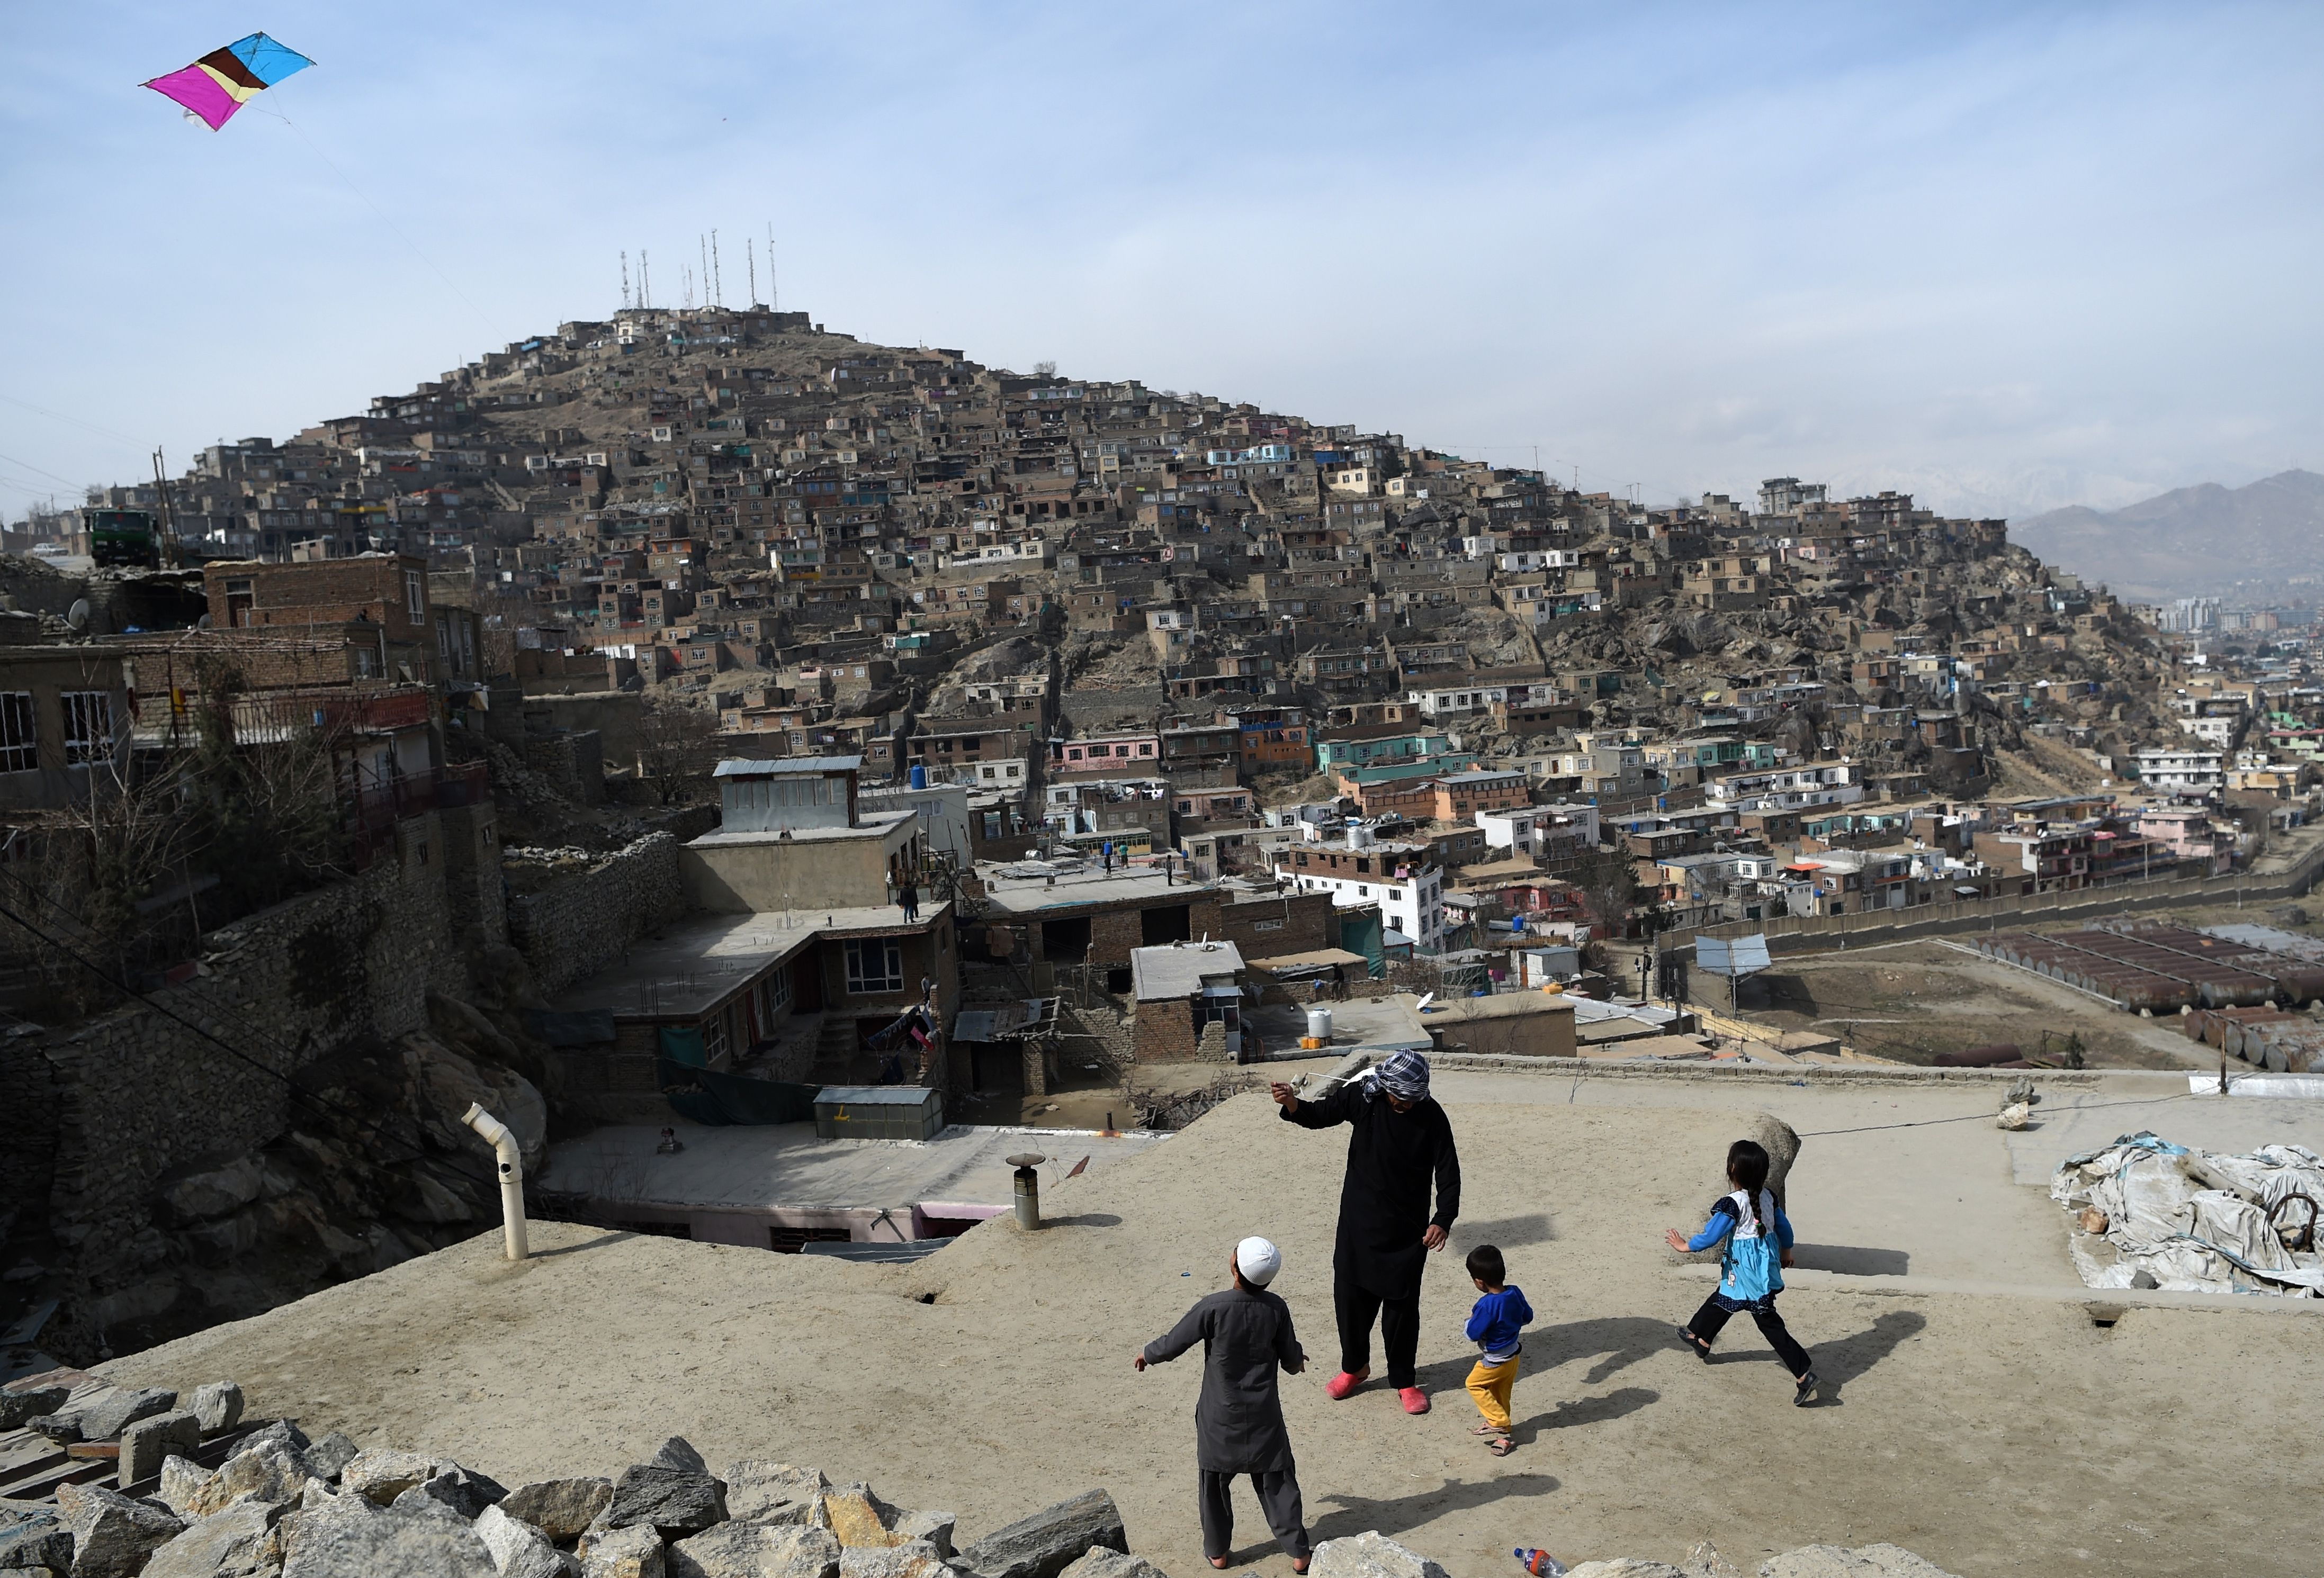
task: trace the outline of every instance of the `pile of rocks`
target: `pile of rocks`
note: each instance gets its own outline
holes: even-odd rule
[[[224,1381],[198,1389],[181,1410],[174,1392],[108,1390],[66,1409],[63,1388],[11,1393],[8,1403],[54,1442],[120,1438],[119,1484],[148,1495],[65,1482],[51,1503],[0,1502],[0,1570],[13,1578],[1167,1578],[1146,1559],[1130,1555],[1123,1519],[1107,1491],[1093,1489],[954,1549],[954,1515],[894,1506],[862,1483],[835,1485],[816,1469],[745,1458],[714,1474],[695,1447],[677,1436],[618,1476],[530,1481],[512,1489],[449,1458],[389,1448],[360,1448],[343,1433],[312,1440],[291,1420],[277,1420],[240,1437],[215,1471],[193,1461],[202,1439],[239,1425],[241,1389]],[[1949,1578],[1936,1567],[1892,1546],[1808,1547],[1762,1564],[1761,1578]],[[1318,1545],[1312,1578],[1449,1578],[1443,1567],[1375,1532]],[[1631,1560],[1582,1564],[1571,1578],[1741,1578],[1705,1545],[1683,1567]]]

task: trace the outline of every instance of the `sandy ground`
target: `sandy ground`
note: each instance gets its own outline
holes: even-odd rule
[[[718,1463],[748,1454],[812,1464],[907,1504],[955,1509],[965,1538],[1095,1483],[1122,1506],[1134,1546],[1181,1578],[1203,1570],[1193,1507],[1190,1414],[1199,1379],[1194,1360],[1134,1375],[1131,1353],[1221,1280],[1233,1239],[1257,1230],[1285,1246],[1284,1292],[1315,1364],[1285,1393],[1312,1526],[1322,1538],[1379,1528],[1443,1561],[1457,1578],[1508,1573],[1512,1546],[1544,1545],[1567,1560],[1626,1554],[1671,1560],[1708,1537],[1748,1571],[1766,1553],[1819,1541],[1896,1540],[1961,1574],[2310,1573],[2323,1454],[2312,1429],[2319,1322],[2275,1305],[2229,1311],[2140,1307],[2102,1328],[2064,1268],[2060,1221],[2035,1189],[2010,1180],[2084,1130],[2197,1123],[2319,1142],[2308,1102],[2189,1103],[2152,1075],[2052,1106],[2043,1130],[2005,1142],[1979,1091],[1829,1092],[1800,1086],[1745,1096],[1705,1084],[1446,1074],[1443,1088],[1463,1152],[1469,1195],[1453,1248],[1499,1242],[1538,1313],[1516,1397],[1520,1450],[1495,1462],[1471,1436],[1460,1323],[1473,1295],[1453,1253],[1432,1261],[1424,1304],[1423,1378],[1439,1406],[1412,1419],[1380,1386],[1333,1404],[1329,1250],[1344,1142],[1282,1126],[1262,1097],[1240,1097],[1136,1161],[1050,1189],[1051,1226],[1033,1235],[997,1218],[919,1265],[893,1269],[543,1225],[530,1262],[501,1263],[490,1237],[106,1366],[118,1379],[185,1385],[231,1374],[265,1412],[456,1456],[506,1481],[559,1472],[613,1472],[679,1431]],[[1747,1320],[1730,1326],[1718,1364],[1700,1365],[1671,1336],[1708,1286],[1657,1241],[1709,1201],[1738,1103],[1765,1100],[1809,1135],[1792,1189],[1802,1240],[1906,1281],[1811,1274],[1784,1296],[1791,1327],[1813,1348],[1830,1395],[1804,1411]],[[1237,1547],[1242,1559],[1286,1573],[1245,1497]],[[1913,1291],[1958,1276],[2010,1285],[2004,1292]]]

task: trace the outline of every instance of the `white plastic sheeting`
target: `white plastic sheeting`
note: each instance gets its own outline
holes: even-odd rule
[[[2074,1228],[2070,1249],[2085,1284],[2101,1288],[2324,1297],[2324,1258],[2316,1248],[2324,1230],[2306,1234],[2311,1210],[2297,1195],[2324,1206],[2324,1159],[2299,1145],[2270,1144],[2245,1156],[2214,1153],[2177,1146],[2144,1132],[2121,1137],[2109,1146],[2068,1158],[2053,1176],[2052,1197],[2074,1213],[2094,1206],[2107,1219],[2102,1235]],[[2290,1198],[2272,1225],[2267,1210]]]

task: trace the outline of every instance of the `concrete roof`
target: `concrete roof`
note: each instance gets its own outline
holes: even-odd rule
[[[934,924],[947,906],[928,904],[917,922],[907,922],[899,906],[885,905],[689,917],[629,945],[618,963],[587,976],[553,1001],[558,1013],[610,1011],[617,1017],[665,1021],[695,1018],[718,1005],[769,968],[797,955],[822,936],[916,932]]]
[[[1347,1138],[1283,1124],[1263,1095],[1238,1096],[1170,1139],[1117,1152],[1098,1138],[990,1131],[993,1150],[1042,1150],[1043,1231],[989,1221],[915,1266],[874,1266],[538,1221],[530,1261],[504,1262],[496,1223],[460,1244],[102,1365],[108,1381],[179,1388],[239,1375],[254,1413],[456,1459],[503,1481],[621,1472],[679,1427],[713,1463],[779,1455],[910,1506],[960,1508],[965,1540],[1095,1483],[1113,1494],[1141,1552],[1170,1573],[1204,1570],[1183,1478],[1200,1361],[1130,1374],[1130,1354],[1220,1283],[1235,1238],[1264,1232],[1286,1255],[1278,1280],[1311,1361],[1281,1391],[1319,1538],[1378,1528],[1462,1578],[1506,1573],[1511,1543],[1544,1538],[1566,1560],[1630,1554],[1674,1563],[1706,1535],[1743,1566],[1803,1540],[1900,1540],[1956,1573],[2302,1572],[2292,1522],[2219,1509],[2305,1506],[2324,1461],[2307,1419],[2322,1301],[2110,1291],[2082,1288],[2068,1262],[2066,1218],[2042,1187],[2059,1157],[2144,1126],[2174,1142],[2242,1151],[2275,1138],[2324,1149],[2324,1102],[2187,1096],[2184,1075],[2033,1076],[2046,1094],[2032,1130],[1997,1133],[1991,1118],[2006,1079],[1921,1080],[1917,1072],[1543,1061],[1537,1069],[1434,1074],[1465,1162],[1462,1209],[1445,1254],[1428,1257],[1419,1367],[1435,1409],[1410,1418],[1379,1380],[1344,1402],[1323,1397],[1333,1328],[1330,1262]],[[1763,1108],[1804,1136],[1787,1204],[1799,1240],[1783,1313],[1813,1354],[1827,1393],[1804,1411],[1748,1322],[1730,1326],[1711,1367],[1681,1350],[1672,1327],[1711,1290],[1715,1266],[1661,1249],[1659,1229],[1701,1223],[1729,1143]],[[654,1191],[720,1155],[708,1181],[749,1199],[754,1166],[793,1196],[827,1167],[818,1195],[865,1203],[1007,1188],[1001,1158],[872,1190],[848,1186],[853,1156],[934,1167],[984,1141],[767,1146],[768,1129],[686,1130],[687,1151],[658,1158],[644,1127],[611,1161]],[[1480,1241],[1499,1243],[1538,1307],[1517,1390],[1517,1457],[1489,1460],[1458,1387],[1475,1359],[1457,1325],[1474,1296],[1460,1258]],[[970,1429],[928,1428],[931,1388]],[[2067,1482],[2016,1467],[2060,1457]]]
[[[1004,1158],[1028,1150],[1054,1154],[1066,1166],[1086,1154],[1093,1172],[1163,1142],[1169,1136],[1138,1130],[1110,1137],[1079,1132],[951,1125],[926,1142],[819,1139],[811,1124],[707,1127],[677,1124],[685,1149],[672,1155],[658,1154],[659,1126],[613,1125],[553,1145],[542,1181],[551,1190],[592,1193],[598,1179],[618,1176],[622,1204],[661,1206],[894,1208],[931,1202],[1007,1206],[1012,1199],[1013,1172]]]
[[[788,775],[829,774],[860,770],[863,758],[859,755],[765,759],[732,758],[721,761],[714,771],[714,777]]]
[[[1496,993],[1487,996],[1439,999],[1418,1012],[1422,1024],[1428,1027],[1551,1014],[1574,1014],[1576,1000],[1572,995],[1537,991]]]
[[[1057,872],[1053,885],[1043,876],[1002,876],[998,867],[980,865],[977,871],[986,884],[988,899],[994,909],[1011,914],[1112,903],[1176,898],[1179,902],[1188,901],[1199,894],[1213,891],[1212,885],[1169,878],[1153,867],[1118,867],[1110,876],[1098,867]]]
[[[796,843],[884,838],[901,823],[916,820],[918,812],[908,809],[898,812],[862,812],[856,826],[802,826],[764,831],[712,831],[689,841],[688,848],[717,848],[786,842]]]
[[[1208,977],[1211,984],[1230,985],[1244,968],[1244,961],[1232,942],[1217,941],[1207,943],[1185,943],[1138,948],[1130,951],[1136,997],[1139,1002],[1192,997],[1202,990]]]

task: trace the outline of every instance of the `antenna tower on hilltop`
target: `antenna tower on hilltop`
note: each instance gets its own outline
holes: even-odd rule
[[[710,234],[710,246],[712,296],[716,305],[723,308],[723,282],[720,272],[716,230],[715,226]]]
[[[750,303],[754,308],[758,304],[758,296],[755,277],[755,241],[746,237],[746,264],[750,294]]]
[[[626,251],[621,252],[621,271],[622,275],[621,296],[622,307],[625,310],[632,306],[630,280]]]
[[[649,254],[647,249],[641,249],[641,269],[640,306],[650,310],[651,303],[650,295]]]
[[[770,269],[770,310],[779,311],[779,281],[775,261],[774,241],[771,222],[769,222],[767,236]]]

